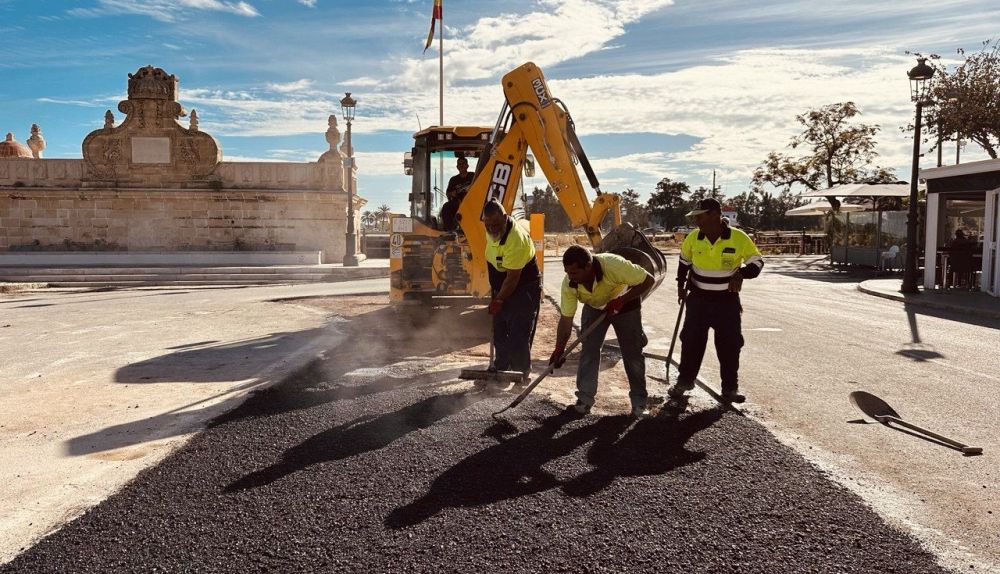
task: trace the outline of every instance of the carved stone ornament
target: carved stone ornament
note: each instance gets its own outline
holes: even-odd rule
[[[177,101],[179,80],[176,76],[167,74],[164,70],[150,65],[140,69],[134,74],[129,74],[128,87],[128,100],[141,99],[167,100],[173,102]]]
[[[46,148],[46,143],[42,135],[40,127],[36,124],[32,124],[31,131],[31,135],[27,142],[28,147],[30,148],[35,159],[41,159],[43,150]]]
[[[187,114],[177,100],[179,82],[178,78],[152,66],[147,66],[128,76],[128,99],[120,102],[117,109],[126,116],[119,126],[114,125],[114,117],[110,110],[105,114],[105,128],[90,133],[83,142],[83,155],[86,168],[84,183],[94,185],[113,185],[119,187],[173,187],[182,188],[207,186],[216,167],[222,158],[220,147],[211,135],[199,131],[197,114],[192,114],[190,128],[180,125],[178,119]]]
[[[337,127],[337,121],[336,116],[330,115],[328,119],[328,129],[326,132],[326,140],[329,145],[329,150],[323,153],[318,160],[323,166],[323,185],[324,189],[331,190],[342,191],[344,179],[343,159],[338,147],[341,137],[340,133]]]

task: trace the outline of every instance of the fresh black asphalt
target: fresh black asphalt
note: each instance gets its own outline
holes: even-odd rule
[[[489,417],[513,397],[473,391],[472,385],[450,384],[454,371],[410,377],[345,375],[363,361],[342,354],[315,364],[306,372],[254,396],[119,492],[0,568],[0,573],[257,572],[656,572],[825,573],[888,572],[912,574],[946,572],[911,537],[887,525],[857,497],[836,484],[753,421],[720,409],[696,410],[674,404],[652,419],[634,422],[623,416],[572,416],[561,406],[531,396],[502,423]]]

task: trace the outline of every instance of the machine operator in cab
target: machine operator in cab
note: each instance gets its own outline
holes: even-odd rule
[[[496,354],[494,365],[498,371],[519,371],[524,374],[522,381],[526,383],[530,372],[530,351],[533,340],[540,302],[541,291],[540,276],[534,244],[528,232],[507,215],[502,205],[495,200],[491,200],[484,206],[483,219],[487,234],[485,256],[487,263],[492,296],[488,311],[493,319],[493,338]]]
[[[459,173],[450,178],[446,191],[447,200],[442,207],[439,216],[442,230],[451,232],[456,229],[458,222],[456,216],[461,203],[465,196],[474,178],[474,174],[468,171],[469,163],[466,157],[462,156],[457,159],[456,166]]]
[[[668,392],[671,397],[679,398],[692,389],[705,353],[709,328],[714,330],[714,340],[720,367],[722,398],[728,402],[741,403],[746,399],[739,391],[738,374],[740,353],[744,343],[741,331],[741,317],[742,309],[739,296],[743,280],[757,277],[763,268],[763,259],[752,239],[742,231],[731,227],[722,220],[720,202],[709,197],[701,201],[697,208],[686,215],[694,218],[699,229],[688,234],[682,244],[677,278],[678,284],[678,301],[686,301],[687,311],[680,336],[682,348],[677,382]]]

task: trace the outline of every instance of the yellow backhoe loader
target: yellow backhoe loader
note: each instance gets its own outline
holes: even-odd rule
[[[490,290],[485,257],[486,234],[481,218],[485,203],[495,198],[518,223],[528,228],[536,245],[539,269],[544,271],[544,220],[538,213],[526,220],[523,207],[518,201],[525,168],[531,173],[536,162],[574,227],[583,231],[597,251],[616,251],[647,268],[659,284],[666,270],[665,257],[629,224],[622,225],[619,195],[603,192],[577,137],[573,121],[565,104],[551,95],[540,68],[529,62],[506,74],[502,80],[505,101],[494,128],[434,126],[414,134],[414,146],[403,162],[412,178],[410,217],[394,217],[390,224],[390,300],[394,303],[410,302],[427,305],[436,297],[490,297]],[[456,157],[477,158],[474,175],[457,210],[457,227],[446,230],[439,216],[444,178],[441,168],[446,160],[450,169]],[[591,201],[577,172],[576,165],[581,165],[596,196]],[[615,227],[604,237],[601,224],[610,211]]]

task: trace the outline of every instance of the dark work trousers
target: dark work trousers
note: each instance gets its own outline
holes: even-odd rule
[[[692,385],[699,372],[706,349],[709,329],[714,329],[714,341],[720,366],[722,392],[738,390],[738,374],[740,353],[744,343],[741,331],[741,307],[739,294],[727,292],[721,293],[710,293],[694,290],[687,294],[686,303],[686,314],[680,337],[682,344],[678,378],[678,383],[687,386]]]
[[[517,371],[528,373],[531,367],[530,355],[540,303],[541,290],[539,281],[532,281],[517,287],[513,294],[505,301],[500,312],[493,316],[493,334],[495,350],[495,365],[498,371]]]
[[[641,306],[631,310],[622,312],[601,323],[587,338],[583,340],[577,375],[577,390],[576,395],[579,402],[589,406],[594,404],[598,383],[602,346],[609,326],[614,326],[630,388],[629,394],[632,407],[645,407],[647,403],[647,393],[645,371],[645,359],[642,352],[648,341],[642,327]],[[585,304],[582,312],[581,329],[585,329],[605,312]]]

